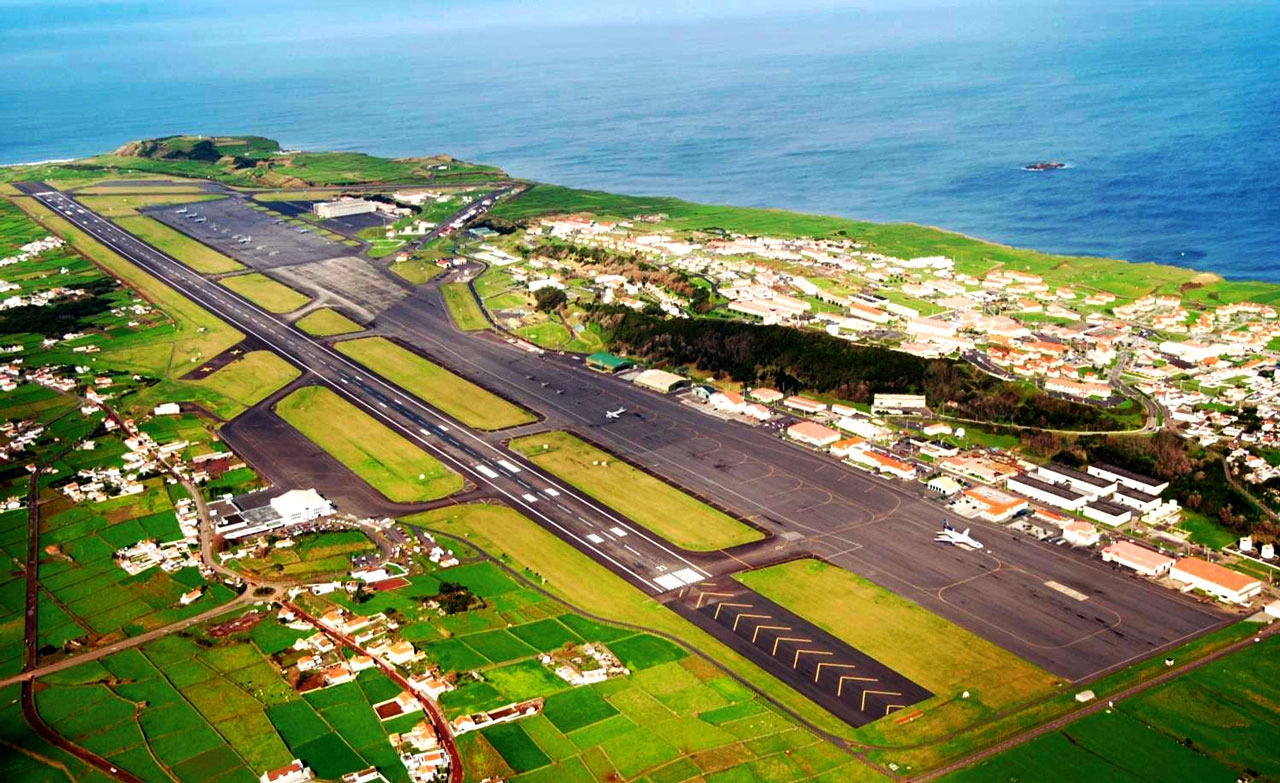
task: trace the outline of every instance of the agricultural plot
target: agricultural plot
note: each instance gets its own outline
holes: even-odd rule
[[[311,386],[296,390],[277,405],[276,412],[288,423],[392,501],[409,502],[432,500],[452,494],[462,488],[462,478],[413,444],[326,388]],[[334,421],[347,421],[348,426],[338,429],[331,426]]]
[[[372,337],[339,342],[337,348],[340,352],[466,425],[484,430],[496,430],[533,422],[536,416],[382,337]]]
[[[270,577],[284,577],[306,581],[325,575],[350,571],[352,557],[375,552],[378,548],[360,531],[330,531],[296,536],[292,546],[283,548],[272,546],[265,555],[250,557],[235,561],[242,572]]]
[[[36,699],[42,717],[58,731],[152,783],[175,779],[183,783],[207,783],[211,780],[251,783],[263,772],[302,757],[323,778],[336,779],[343,774],[376,764],[392,783],[407,783],[407,776],[388,743],[387,734],[370,707],[370,698],[381,699],[396,688],[383,674],[367,670],[354,682],[302,697],[286,684],[258,646],[256,634],[214,639],[199,632],[170,636],[43,679]],[[268,617],[254,628],[272,627],[275,621]]]
[[[758,540],[763,537],[762,533],[697,500],[674,487],[627,464],[565,432],[551,432],[512,440],[510,447],[553,474],[679,547],[697,551],[715,550]]]
[[[178,529],[163,484],[153,481],[142,495],[103,504],[84,504],[67,508],[65,503],[50,503],[50,509],[62,504],[65,509],[41,520],[41,546],[56,554],[41,564],[41,650],[52,652],[71,640],[134,635],[200,613],[234,597],[229,588],[219,582],[206,583],[194,566],[170,573],[156,567],[132,577],[113,560],[114,551],[147,539],[173,540]],[[179,604],[180,596],[197,587],[204,587],[204,594],[186,607]]]

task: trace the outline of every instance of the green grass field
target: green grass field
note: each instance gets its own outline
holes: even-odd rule
[[[513,440],[510,447],[539,466],[679,547],[697,551],[715,550],[759,540],[763,534],[669,485],[611,456],[565,432],[552,432]]]
[[[497,430],[537,421],[534,415],[503,399],[382,337],[374,337],[342,341],[336,346],[339,351],[379,375],[468,426],[484,430]]]
[[[440,292],[455,326],[464,331],[476,331],[488,328],[489,324],[467,285],[463,283],[447,283],[440,286]]]
[[[250,351],[201,380],[191,382],[228,398],[244,408],[254,405],[298,377],[300,373],[294,366],[270,351]]]
[[[272,313],[287,313],[297,309],[310,301],[308,297],[260,273],[249,273],[220,279],[220,284]]]
[[[1280,781],[1280,757],[1273,751],[1280,743],[1280,641],[1272,638],[1180,677],[1063,728],[942,779],[946,783],[1001,783],[1012,780],[1040,780],[1051,783],[1081,780],[1163,783],[1230,783],[1239,779]]]
[[[312,311],[295,322],[295,326],[309,334],[320,337],[326,337],[362,331],[363,327],[335,310],[328,308],[323,308]]]
[[[88,195],[79,197],[84,205],[105,217],[112,219],[138,215],[138,209],[151,206],[188,204],[222,199],[226,197],[193,189],[170,188],[162,192],[140,193],[120,193],[118,188],[112,195]]]
[[[935,697],[919,705],[925,716],[903,726],[884,720],[859,731],[858,738],[880,745],[905,745],[922,733],[939,735],[978,723],[1012,706],[1053,692],[1055,677],[917,605],[846,570],[816,560],[804,559],[737,575],[740,582],[816,624],[852,646],[932,691]],[[964,690],[970,692],[970,699],[958,698]]]
[[[122,217],[114,221],[122,228],[150,245],[176,258],[196,271],[205,274],[220,274],[244,269],[242,264],[148,216],[140,215],[129,217]]]
[[[462,477],[448,469],[436,459],[326,388],[306,387],[292,393],[275,407],[282,418],[393,502],[417,502],[442,498],[462,489]]]

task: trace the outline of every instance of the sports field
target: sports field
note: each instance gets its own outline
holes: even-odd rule
[[[462,489],[462,479],[433,457],[326,388],[310,386],[295,391],[278,403],[276,411],[284,420],[391,500],[397,502],[420,502],[444,497]],[[335,427],[333,422],[342,422],[343,426]]]
[[[220,284],[272,313],[287,313],[297,309],[310,301],[308,297],[260,273],[250,273],[220,279]]]
[[[139,215],[118,218],[114,221],[122,228],[152,246],[176,258],[196,271],[205,274],[219,274],[238,271],[244,268],[240,263],[148,216]]]
[[[552,432],[512,440],[510,447],[539,466],[679,547],[696,551],[715,550],[759,540],[763,534],[671,486],[627,464],[565,432]]]
[[[311,312],[296,321],[294,325],[305,332],[314,336],[325,337],[361,331],[363,327],[335,310],[328,308],[321,308]]]
[[[736,575],[738,581],[787,608],[933,692],[935,697],[917,706],[925,714],[906,725],[882,720],[859,731],[858,738],[877,744],[895,745],[926,735],[939,735],[986,720],[995,713],[1054,691],[1055,677],[915,604],[848,571],[816,560],[803,559]],[[969,699],[959,698],[967,690]]]
[[[467,285],[463,283],[447,283],[440,286],[440,292],[450,316],[457,327],[465,331],[476,331],[488,328],[488,322]]]
[[[382,337],[373,337],[342,341],[335,346],[340,352],[466,425],[483,430],[497,430],[529,423],[537,420],[534,415],[503,399]]]

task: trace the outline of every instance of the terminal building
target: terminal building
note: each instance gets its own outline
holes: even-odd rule
[[[320,217],[327,219],[343,217],[360,214],[368,214],[376,211],[376,206],[373,202],[362,199],[353,198],[315,204],[314,211]]]
[[[227,539],[233,540],[270,532],[277,529],[318,519],[335,513],[335,507],[314,489],[298,490],[294,489],[272,498],[266,503],[254,502],[260,499],[261,495],[249,495],[210,504],[210,511],[213,518],[214,532]]]

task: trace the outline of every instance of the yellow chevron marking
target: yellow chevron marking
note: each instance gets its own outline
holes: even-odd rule
[[[792,630],[790,627],[769,625],[758,625],[753,633],[752,640],[752,644],[756,643],[760,631],[764,629],[786,631]]]
[[[793,662],[793,669],[797,668],[799,657],[803,654],[826,655],[834,655],[834,652],[829,651],[810,649],[797,649]]]
[[[868,695],[872,694],[892,696],[899,696],[903,694],[896,692],[892,692],[868,690],[864,690],[862,696],[860,709],[865,711],[865,702]]]
[[[807,643],[811,643],[813,639],[794,637],[778,637],[775,641],[772,650],[771,655],[776,657],[779,644],[784,641]]]

